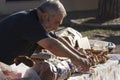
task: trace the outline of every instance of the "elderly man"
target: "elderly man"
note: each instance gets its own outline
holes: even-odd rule
[[[66,15],[66,11],[64,7],[60,1],[58,0],[49,0],[44,2],[40,5],[40,6],[34,9],[27,10],[25,11],[21,11],[13,14],[7,17],[0,21],[0,37],[1,35],[0,44],[0,61],[1,61],[7,64],[12,64],[13,60],[16,56],[23,55],[24,55],[27,53],[28,53],[32,54],[36,47],[38,45],[50,51],[54,54],[58,56],[67,57],[71,59],[73,63],[77,66],[81,66],[81,68],[84,72],[85,71],[89,69],[89,64],[87,64],[87,60],[79,56],[79,52],[72,48],[70,49],[63,44],[64,43],[65,43],[63,39],[62,42],[55,38],[50,36],[48,32],[53,31],[57,29],[62,22],[63,19]]]

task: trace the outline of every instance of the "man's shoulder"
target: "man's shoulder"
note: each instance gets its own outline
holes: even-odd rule
[[[30,15],[36,14],[36,9],[27,9],[29,10],[24,10],[13,13],[10,15],[8,16],[11,17],[11,16],[14,17],[12,16],[16,17],[25,18],[30,16],[28,15],[32,16]]]

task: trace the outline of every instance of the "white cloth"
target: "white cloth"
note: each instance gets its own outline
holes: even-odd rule
[[[24,77],[29,77],[33,79],[34,80],[41,80],[37,73],[32,69],[31,68],[27,70],[26,71],[23,77],[26,78]]]

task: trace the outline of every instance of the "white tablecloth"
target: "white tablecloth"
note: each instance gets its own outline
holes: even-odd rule
[[[95,72],[90,74],[90,73],[77,74],[73,74],[68,80],[120,80],[120,55],[110,55],[111,57],[108,61],[103,64],[98,64],[94,69]]]

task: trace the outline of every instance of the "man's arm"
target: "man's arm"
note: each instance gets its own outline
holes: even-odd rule
[[[88,63],[87,65],[87,61],[73,52],[62,43],[58,40],[53,38],[47,38],[43,39],[37,42],[39,45],[46,49],[50,51],[57,56],[63,57],[67,57],[70,58],[74,65],[75,64],[77,66],[81,66],[81,69],[84,71],[88,71],[90,66],[89,65]]]
[[[67,49],[68,48],[78,55],[79,56],[85,58],[87,58],[85,54],[86,53],[82,53],[77,50],[72,46],[70,44],[68,41],[61,37],[58,37],[57,39],[62,42],[66,47],[67,45]]]

